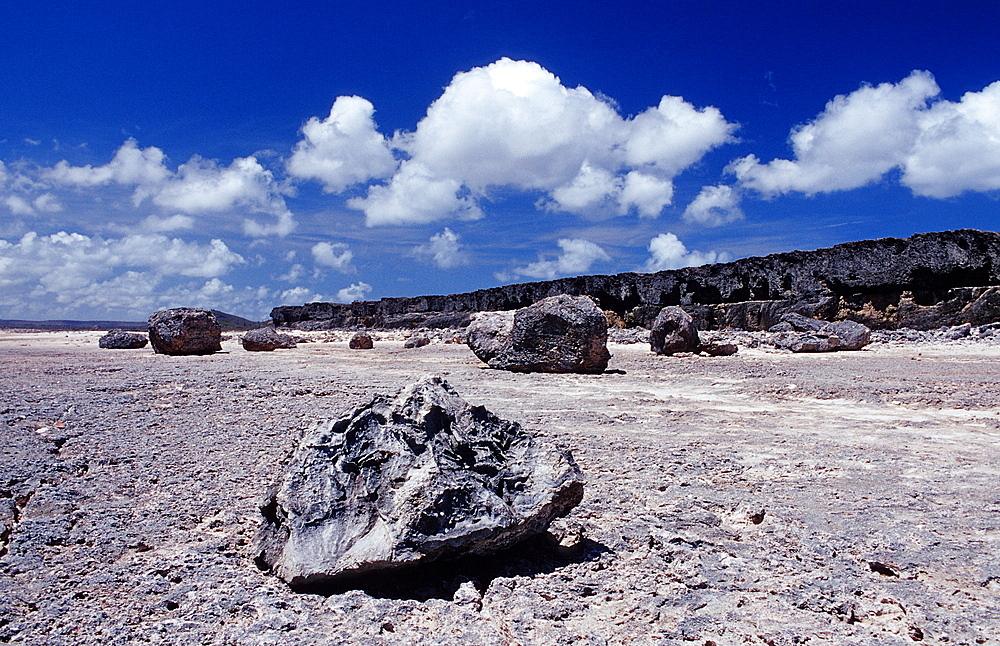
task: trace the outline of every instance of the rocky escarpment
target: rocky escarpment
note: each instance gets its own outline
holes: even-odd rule
[[[847,243],[813,251],[797,251],[743,259],[734,262],[646,274],[632,273],[586,276],[504,286],[455,295],[394,298],[348,304],[318,303],[273,308],[271,315],[274,325],[314,329],[369,327],[395,328],[416,327],[464,327],[473,312],[517,309],[557,294],[587,295],[631,325],[648,326],[663,306],[682,305],[703,329],[730,327],[761,330],[776,324],[789,312],[830,320],[850,319],[877,329],[908,327],[922,329],[967,323],[979,325],[1000,319],[1000,233],[966,229],[954,231],[918,234],[908,238],[887,238]]]

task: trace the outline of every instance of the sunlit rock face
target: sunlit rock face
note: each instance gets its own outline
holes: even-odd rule
[[[425,377],[402,391],[395,399],[378,397],[341,419],[317,422],[305,436],[262,507],[264,520],[257,538],[257,563],[298,589],[360,581],[446,559],[490,554],[545,531],[552,520],[567,513],[582,499],[583,478],[571,455],[540,440],[513,422],[502,420],[481,407],[468,404],[440,377]]]

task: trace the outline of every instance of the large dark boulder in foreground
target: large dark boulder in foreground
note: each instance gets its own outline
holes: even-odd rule
[[[261,509],[265,519],[257,537],[258,565],[271,571],[297,589],[357,582],[442,559],[489,554],[545,531],[552,520],[565,514],[582,500],[583,483],[580,472],[569,453],[547,445],[513,422],[501,420],[480,406],[471,406],[439,377],[425,377],[402,391],[394,400],[380,396],[342,419],[317,422],[303,437],[284,474],[270,492]]]
[[[790,313],[782,317],[782,322],[772,327],[769,331],[781,333],[775,340],[775,346],[795,352],[825,352],[845,350],[860,350],[870,343],[871,332],[869,328],[859,323],[852,321],[827,322],[809,318],[798,314]]]
[[[148,338],[144,334],[129,332],[119,329],[112,329],[99,339],[99,347],[103,349],[137,349],[145,347],[148,343]]]
[[[511,319],[507,316],[477,317],[467,331],[467,342],[475,354],[493,368],[522,372],[558,372],[599,373],[605,370],[611,355],[607,349],[607,317],[591,298],[584,296],[557,295],[543,299],[534,304],[516,311]]]
[[[210,354],[221,350],[221,328],[213,313],[208,310],[192,308],[175,308],[156,312],[150,316],[147,323],[150,341],[155,353],[173,355],[199,355]]]
[[[654,353],[662,355],[670,355],[680,352],[692,352],[697,351],[700,342],[697,328],[693,319],[685,310],[678,306],[668,306],[661,310],[654,321],[650,329],[650,348]]]
[[[287,349],[296,347],[296,341],[291,336],[278,333],[272,328],[266,327],[249,331],[244,334],[240,340],[242,347],[248,351],[272,351],[276,349]]]

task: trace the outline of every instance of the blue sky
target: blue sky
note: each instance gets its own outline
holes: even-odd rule
[[[0,318],[144,318],[157,309],[182,305],[212,307],[262,320],[274,305],[456,292],[567,275],[665,269],[869,238],[966,227],[997,230],[1000,164],[1000,5],[994,2],[913,2],[349,3],[171,2],[13,2],[0,4]]]

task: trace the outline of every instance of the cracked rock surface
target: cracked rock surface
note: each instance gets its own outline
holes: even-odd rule
[[[428,375],[411,384],[393,399],[378,397],[343,418],[319,421],[306,432],[285,472],[262,506],[264,521],[257,542],[260,546],[258,561],[297,589],[325,586],[347,579],[366,581],[375,576],[390,577],[420,567],[437,572],[432,562],[472,555],[489,555],[545,532],[554,518],[565,515],[583,498],[583,479],[569,452],[547,445],[515,423],[499,419],[481,406],[471,406],[442,378]]]
[[[955,341],[886,338],[858,352],[800,355],[747,346],[731,357],[659,357],[640,344],[614,345],[609,371],[601,375],[518,373],[486,369],[462,344],[431,343],[416,354],[390,338],[364,354],[348,349],[349,334],[271,355],[244,352],[234,340],[212,355],[174,357],[143,350],[99,351],[99,333],[0,333],[0,422],[0,642],[37,645],[184,644],[252,645],[377,644],[998,644],[1000,629],[1000,347],[971,334]],[[443,375],[462,396],[572,452],[588,482],[584,501],[540,538],[488,559],[454,563],[435,576],[324,596],[300,593],[254,567],[253,537],[259,526],[259,503],[306,429],[318,419],[340,417],[379,394],[389,396],[428,371]]]

